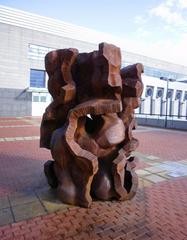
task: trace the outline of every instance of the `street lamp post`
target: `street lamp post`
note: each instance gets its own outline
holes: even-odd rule
[[[169,82],[169,78],[167,78],[167,82],[166,93],[166,110],[165,123],[165,128],[167,128],[167,124],[168,110],[168,94]]]

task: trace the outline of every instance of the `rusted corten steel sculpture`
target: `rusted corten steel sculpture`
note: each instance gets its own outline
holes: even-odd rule
[[[72,48],[53,51],[48,53],[45,58],[45,64],[46,70],[49,76],[48,85],[48,89],[53,98],[52,103],[47,107],[42,120],[40,146],[50,149],[54,160],[46,162],[44,169],[46,175],[50,186],[57,189],[62,202],[85,207],[89,207],[93,198],[104,200],[117,199],[122,201],[132,198],[135,194],[137,189],[138,181],[137,175],[134,171],[134,157],[131,157],[131,152],[137,148],[138,142],[132,135],[132,131],[136,126],[136,122],[134,116],[134,109],[138,107],[140,103],[140,99],[143,89],[143,84],[141,80],[141,74],[143,71],[143,65],[138,63],[121,69],[121,56],[120,49],[112,44],[102,43],[99,46],[99,50],[88,53],[79,53],[77,49]]]

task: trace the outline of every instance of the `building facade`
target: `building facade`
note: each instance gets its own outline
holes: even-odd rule
[[[92,51],[98,48],[98,43],[105,41],[121,47],[122,53],[122,65],[124,66],[138,62],[144,63],[145,71],[143,75],[144,89],[140,108],[136,110],[137,118],[140,123],[145,124],[169,127],[187,129],[187,83],[184,82],[187,80],[187,67],[151,58],[133,53],[127,52],[117,39],[107,34],[102,33],[86,28],[77,26],[56,20],[2,6],[0,6],[0,37],[1,41],[0,48],[1,55],[0,62],[0,116],[40,116],[51,101],[51,97],[47,90],[47,77],[44,66],[44,58],[47,52],[55,49],[72,47],[79,49],[80,52],[87,52]]]

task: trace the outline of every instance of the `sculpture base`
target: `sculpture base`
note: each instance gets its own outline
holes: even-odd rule
[[[123,183],[124,181],[123,189],[115,189],[115,179],[113,179],[112,175],[109,175],[109,172],[100,170],[94,177],[90,188],[88,193],[87,199],[83,194],[81,198],[79,187],[73,182],[63,182],[64,179],[60,173],[58,176],[58,171],[55,171],[55,161],[49,159],[44,165],[44,172],[47,179],[49,185],[53,188],[57,189],[59,197],[63,203],[67,204],[76,205],[87,208],[91,205],[92,199],[97,200],[102,200],[106,201],[115,199],[121,201],[130,200],[135,196],[138,186],[138,177],[131,165],[131,163],[127,162],[123,170],[124,172],[124,176]],[[120,194],[120,190],[124,191]],[[64,193],[64,188],[66,190]]]

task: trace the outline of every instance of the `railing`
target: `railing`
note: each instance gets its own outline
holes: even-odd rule
[[[158,126],[168,128],[186,129],[187,131],[187,116],[181,115],[175,115],[169,116],[171,115],[167,115],[161,114],[163,115],[157,114],[137,113],[135,113],[137,119],[139,119],[139,122],[143,124],[155,126]]]

